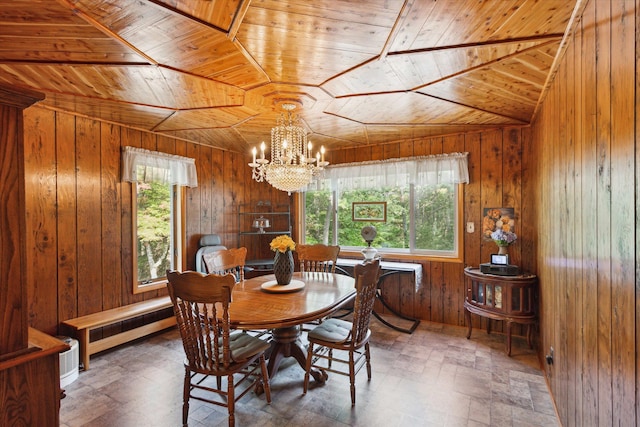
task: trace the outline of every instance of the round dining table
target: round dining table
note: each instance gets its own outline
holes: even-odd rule
[[[301,324],[328,316],[353,300],[356,294],[354,278],[345,275],[328,273],[296,272],[293,276],[291,285],[276,285],[274,275],[259,276],[238,282],[234,287],[232,294],[232,301],[229,307],[231,327],[243,330],[254,330],[259,329],[272,330],[273,343],[269,357],[268,370],[271,379],[275,376],[284,357],[293,357],[304,370],[306,363],[306,351],[300,339]],[[316,381],[324,381],[323,375],[317,370],[310,373]]]

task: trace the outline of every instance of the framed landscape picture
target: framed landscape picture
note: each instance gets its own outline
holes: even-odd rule
[[[386,222],[387,216],[387,206],[386,202],[352,202],[352,220],[355,221]]]

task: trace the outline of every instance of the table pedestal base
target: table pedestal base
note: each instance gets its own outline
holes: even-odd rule
[[[273,342],[267,368],[270,379],[274,378],[284,357],[293,357],[304,370],[306,369],[306,349],[300,340],[301,330],[301,326],[294,326],[285,328],[278,328],[273,330]],[[325,379],[320,371],[313,369],[310,373],[317,382],[324,382]]]

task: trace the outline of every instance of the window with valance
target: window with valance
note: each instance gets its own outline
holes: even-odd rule
[[[197,187],[197,174],[194,159],[135,147],[127,146],[123,148],[122,157],[122,170],[123,180],[129,182],[154,182],[165,184],[193,187]]]
[[[377,230],[377,236],[372,245],[382,253],[417,254],[447,257],[457,257],[459,253],[462,184],[469,182],[467,153],[448,154],[335,165],[329,166],[321,177],[313,183],[305,194],[305,241],[312,243],[338,244],[343,248],[360,248],[366,244],[360,234],[361,227],[372,224]],[[384,209],[384,216],[375,215],[369,218],[354,214],[356,207],[366,207],[370,204],[373,210]]]
[[[166,286],[166,270],[182,269],[185,237],[182,225],[184,213],[184,187],[197,187],[197,174],[194,159],[190,158],[133,147],[124,147],[122,151],[122,180],[133,184],[132,191],[132,218],[134,242],[133,267],[135,275],[134,294]]]

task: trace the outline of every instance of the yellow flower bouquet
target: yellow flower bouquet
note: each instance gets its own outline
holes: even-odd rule
[[[283,253],[287,251],[294,251],[296,244],[290,236],[286,235],[281,235],[276,237],[271,241],[270,245],[270,249],[275,252],[279,252]]]

